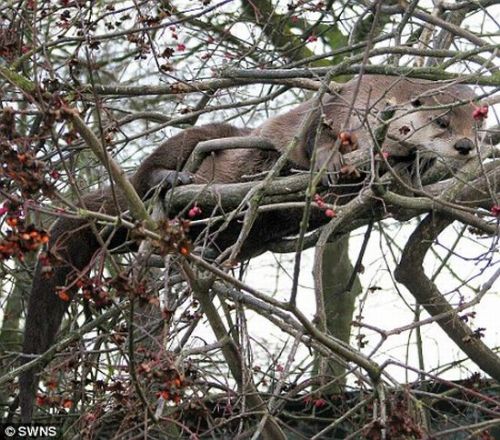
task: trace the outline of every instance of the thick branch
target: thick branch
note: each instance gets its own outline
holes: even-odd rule
[[[243,370],[244,364],[237,346],[227,330],[210,296],[210,289],[213,282],[214,278],[210,276],[201,276],[193,271],[185,260],[183,267],[184,272],[187,276],[195,298],[199,301],[202,308],[217,339],[222,345],[222,351],[231,373],[241,389],[246,395],[252,411],[266,411],[266,405],[257,391],[251,379]],[[285,436],[276,421],[273,417],[268,417],[270,413],[266,413],[264,417],[267,417],[262,429],[263,438],[266,440],[285,440]]]
[[[401,261],[395,272],[396,280],[404,284],[413,295],[419,304],[423,306],[431,316],[447,314],[448,318],[436,320],[438,324],[463,352],[467,354],[476,365],[496,380],[500,382],[500,358],[482,342],[460,318],[435,285],[425,274],[423,267],[423,261],[427,252],[436,238],[451,222],[450,220],[430,214],[421,222],[408,241],[403,252]]]
[[[489,76],[483,76],[479,77],[475,74],[466,75],[447,72],[436,68],[418,68],[402,66],[398,67],[387,65],[347,65],[339,64],[333,68],[285,69],[262,70],[256,69],[228,69],[221,72],[221,76],[240,80],[251,79],[255,82],[260,82],[273,79],[278,80],[297,78],[311,78],[325,75],[331,72],[332,77],[347,74],[357,74],[362,69],[365,74],[375,74],[434,80],[444,81],[445,80],[460,80],[461,83],[468,84],[500,86],[500,73],[496,72]]]

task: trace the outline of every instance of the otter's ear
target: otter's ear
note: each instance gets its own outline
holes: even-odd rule
[[[330,93],[334,95],[342,92],[345,84],[336,82],[335,81],[331,81],[328,86],[329,90]]]
[[[416,108],[423,106],[423,101],[419,98],[415,98],[411,100],[411,105]]]

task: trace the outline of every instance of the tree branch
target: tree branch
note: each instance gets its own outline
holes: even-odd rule
[[[430,315],[447,314],[447,319],[437,319],[438,324],[463,352],[467,354],[476,365],[496,380],[500,382],[500,358],[487,346],[472,331],[457,314],[439,291],[437,287],[425,274],[423,267],[423,262],[427,252],[438,235],[449,225],[451,221],[435,214],[429,214],[420,224],[410,237],[403,251],[401,261],[395,271],[395,278],[404,285],[412,294],[419,304],[423,306]]]

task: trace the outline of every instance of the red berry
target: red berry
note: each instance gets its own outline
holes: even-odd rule
[[[335,211],[329,208],[325,210],[325,215],[330,218],[334,218],[336,215]]]
[[[193,218],[201,214],[202,212],[201,208],[195,205],[188,211],[188,216],[191,218]]]
[[[328,402],[324,399],[320,398],[315,400],[314,401],[314,405],[316,408],[320,408],[326,405],[327,403]]]
[[[58,297],[63,301],[68,302],[70,299],[70,297],[66,290],[60,290],[58,293]]]
[[[57,170],[53,170],[50,172],[50,176],[54,179],[56,180],[60,178],[60,174]]]
[[[488,110],[489,110],[487,105],[482,105],[484,106],[476,107],[475,108],[472,114],[473,119],[478,120],[483,120],[487,118],[488,114]]]

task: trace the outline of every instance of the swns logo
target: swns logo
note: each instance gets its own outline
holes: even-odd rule
[[[55,438],[58,434],[57,426],[53,425],[31,424],[24,424],[2,423],[0,425],[0,439],[8,440],[13,439],[30,438],[34,439],[41,438]]]

